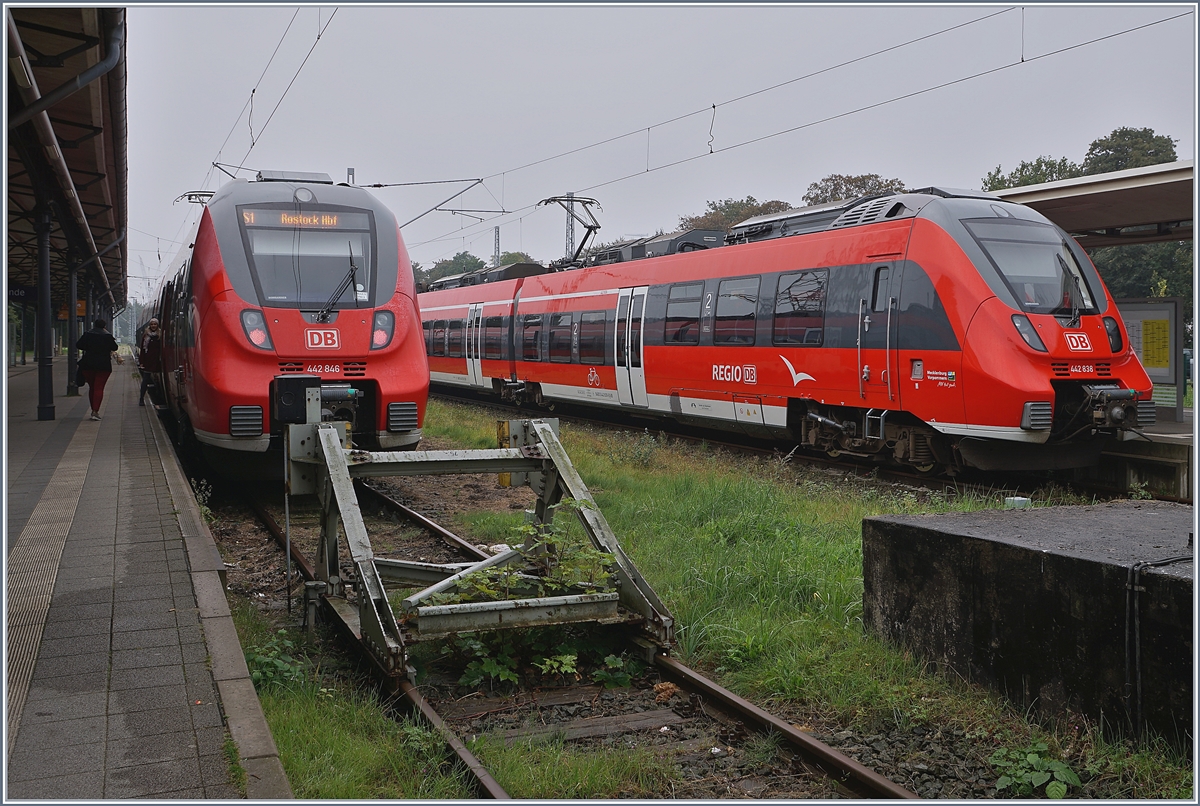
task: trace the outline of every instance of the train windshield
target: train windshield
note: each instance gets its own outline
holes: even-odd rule
[[[371,295],[374,264],[372,249],[373,220],[370,212],[339,209],[297,209],[297,205],[288,205],[286,209],[244,206],[237,208],[252,272],[263,307],[335,308],[367,307],[372,304]]]
[[[1051,225],[1025,220],[987,218],[962,221],[1004,279],[1025,312],[1033,313],[1072,316],[1098,313],[1094,295],[1090,289],[1086,277],[1060,232]]]

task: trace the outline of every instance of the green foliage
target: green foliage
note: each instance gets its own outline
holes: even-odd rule
[[[212,488],[209,482],[205,479],[199,479],[191,478],[190,482],[194,492],[199,511],[204,521],[211,524],[216,522],[217,518],[208,505],[212,494]]]
[[[1156,135],[1151,128],[1136,129],[1128,127],[1119,127],[1105,137],[1098,138],[1091,143],[1083,161],[1083,172],[1087,175],[1123,170],[1176,161],[1175,139],[1165,135]]]
[[[295,645],[287,636],[287,630],[279,629],[274,636],[262,644],[249,646],[245,652],[245,657],[252,681],[258,691],[273,686],[287,686],[306,679],[307,663],[294,657]]]
[[[1016,169],[1005,175],[999,165],[982,180],[982,190],[990,191],[1062,180],[1080,176],[1084,173],[1081,167],[1065,157],[1055,160],[1048,156],[1039,156],[1035,161],[1022,161]]]
[[[468,252],[464,251],[456,254],[453,258],[436,261],[423,278],[426,282],[454,275],[478,270],[486,267],[488,263]]]
[[[792,205],[786,201],[778,200],[759,202],[752,196],[748,196],[744,199],[728,199],[706,202],[706,210],[702,214],[679,216],[680,230],[701,229],[720,230],[724,231],[749,218],[766,214],[782,212],[792,209]]]
[[[549,524],[524,523],[513,528],[518,537],[520,560],[501,566],[493,566],[466,574],[458,582],[454,590],[435,594],[428,600],[434,604],[450,604],[463,602],[500,601],[512,598],[536,598],[566,594],[571,591],[597,593],[614,589],[613,555],[596,549],[584,534],[572,534],[561,514]],[[565,499],[554,509],[578,512],[591,506],[588,502]]]
[[[831,174],[817,182],[810,184],[803,198],[806,205],[814,205],[843,200],[849,200],[864,196],[900,192],[906,190],[903,181],[897,178],[887,179],[878,174],[867,174],[854,176],[837,174]]]
[[[617,688],[628,687],[631,682],[631,674],[625,667],[625,662],[623,658],[613,653],[605,657],[603,667],[596,669],[592,675],[592,679],[606,688]]]
[[[1082,787],[1081,780],[1063,761],[1051,759],[1046,756],[1048,746],[1042,742],[1036,742],[1021,750],[1000,747],[989,758],[989,763],[1001,773],[996,785],[997,792],[1009,789],[1016,797],[1028,797],[1044,785],[1046,797],[1060,799],[1066,795],[1069,786]]]
[[[499,265],[502,266],[514,263],[540,263],[527,253],[519,252],[502,252],[499,259]]]
[[[1184,301],[1184,320],[1189,329],[1193,320],[1193,241],[1177,241],[1095,248],[1090,253],[1090,257],[1114,298],[1169,297],[1182,297]]]
[[[610,444],[610,456],[613,461],[619,463],[629,463],[644,468],[648,468],[652,466],[659,447],[659,440],[646,429],[642,433],[632,438],[627,434],[614,435]]]
[[[547,657],[533,661],[533,665],[539,669],[546,676],[556,675],[564,678],[570,676],[578,678],[577,664],[578,656],[574,653],[567,653]]]
[[[237,746],[230,736],[226,735],[223,743],[222,752],[229,766],[231,782],[244,798],[246,793],[247,772],[240,762],[240,756]]]

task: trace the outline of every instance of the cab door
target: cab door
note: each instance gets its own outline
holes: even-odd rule
[[[900,399],[898,338],[899,302],[902,266],[898,261],[876,261],[871,264],[868,276],[869,284],[859,302],[859,370],[861,394],[867,407],[893,410],[901,407]]]
[[[640,286],[620,289],[617,302],[615,340],[616,374],[619,401],[622,405],[648,407],[643,361],[643,330],[645,304],[648,286]]]

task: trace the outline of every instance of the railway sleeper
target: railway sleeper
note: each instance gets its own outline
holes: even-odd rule
[[[288,495],[316,495],[320,503],[320,537],[312,568],[316,581],[305,589],[311,606],[322,598],[355,635],[384,672],[396,680],[413,677],[407,649],[416,642],[467,632],[585,622],[632,625],[664,655],[674,641],[673,618],[620,545],[557,437],[557,420],[516,420],[499,422],[500,448],[488,450],[412,451],[371,452],[352,448],[350,423],[321,421],[319,389],[304,389],[306,404],[303,422],[285,422],[285,488]],[[493,601],[443,603],[439,594],[454,594],[465,575],[522,560],[522,552],[512,549],[473,563],[437,564],[375,558],[359,505],[353,481],[372,477],[487,473],[501,475],[501,483],[530,486],[538,496],[530,517],[535,525],[547,527],[564,497],[581,503],[576,515],[593,547],[613,557],[616,591],[579,586],[554,596],[532,596],[533,586],[522,589],[520,576],[509,598]],[[421,588],[407,596],[395,612],[387,597],[387,583]]]

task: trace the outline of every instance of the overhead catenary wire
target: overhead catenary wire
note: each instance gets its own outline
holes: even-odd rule
[[[1022,56],[1017,60],[969,75],[899,95],[877,102],[729,145],[630,173],[576,190],[580,194],[652,173],[692,162],[705,157],[717,155],[753,144],[905,100],[1036,62],[1041,60],[1176,20],[1194,14],[1192,9],[1179,14],[1108,34],[1031,57]],[[504,173],[539,164],[620,139],[629,135],[623,135],[530,163]],[[413,248],[445,240],[463,237],[461,231],[450,231],[438,236],[409,244]],[[800,77],[768,88],[741,96],[737,99],[746,98],[806,78]],[[538,204],[532,203],[510,210],[506,216],[533,210]],[[489,225],[501,215],[482,221],[478,226]],[[712,107],[708,107],[690,115],[711,111]],[[835,68],[827,68],[810,75],[815,75]],[[894,46],[878,53],[886,52],[902,46]],[[868,57],[862,57],[843,64],[852,63]],[[691,116],[683,115],[668,122]],[[486,179],[502,174],[490,174]],[[638,129],[635,133],[641,133],[645,129]]]

